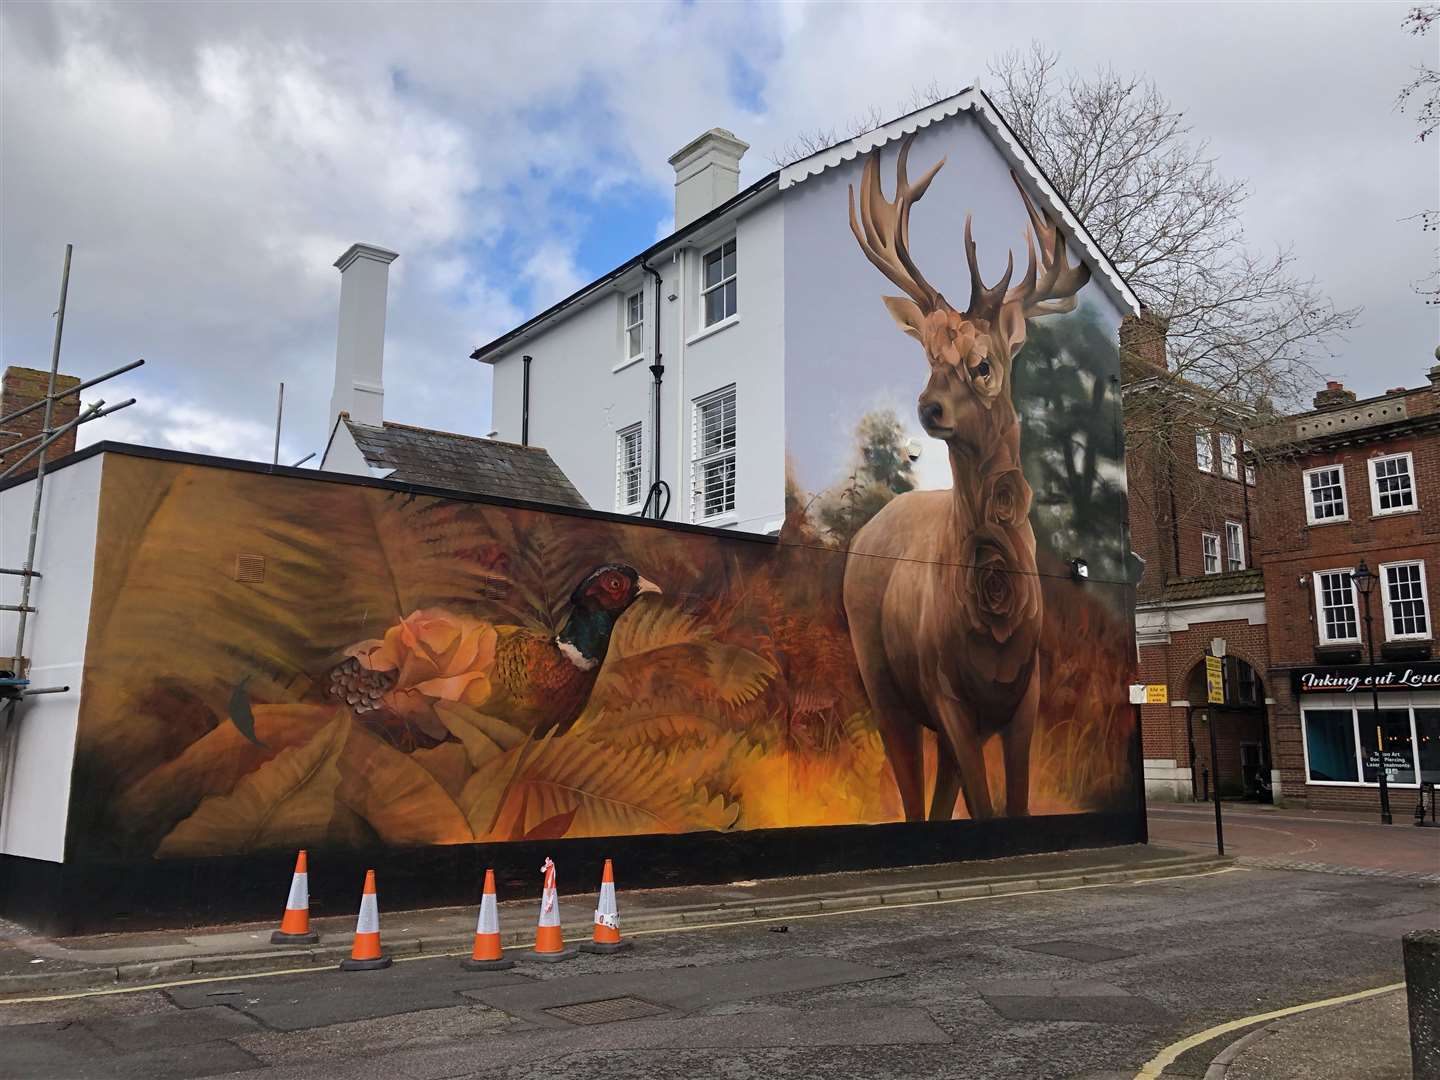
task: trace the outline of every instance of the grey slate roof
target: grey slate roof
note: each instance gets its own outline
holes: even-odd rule
[[[580,508],[590,507],[545,449],[389,422],[379,427],[357,423],[346,417],[344,421],[368,465],[376,469],[392,469],[388,479],[491,496]]]

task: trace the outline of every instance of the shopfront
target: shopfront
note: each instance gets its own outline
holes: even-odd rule
[[[1422,783],[1440,783],[1440,662],[1380,664],[1373,669],[1363,665],[1297,669],[1291,676],[1300,707],[1307,785],[1357,788],[1378,787],[1382,767],[1389,787],[1416,788]]]

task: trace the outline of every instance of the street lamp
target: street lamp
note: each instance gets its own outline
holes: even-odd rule
[[[1383,729],[1379,708],[1377,675],[1375,667],[1374,637],[1372,628],[1371,597],[1377,579],[1363,558],[1352,574],[1352,580],[1363,601],[1365,633],[1369,662],[1369,674],[1372,692],[1372,710],[1376,730],[1377,752],[1377,764],[1381,817],[1381,822],[1386,825],[1393,823],[1389,799]]]

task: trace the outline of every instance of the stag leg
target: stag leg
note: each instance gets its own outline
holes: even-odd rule
[[[986,820],[995,816],[990,796],[984,758],[983,746],[977,735],[977,727],[968,708],[955,698],[946,695],[941,697],[937,704],[942,730],[941,740],[947,743],[958,770],[960,788],[964,795],[971,820]]]
[[[1001,732],[1005,773],[1006,815],[1012,817],[1029,816],[1028,801],[1031,745],[1038,707],[1040,678],[1038,658],[1029,684],[1011,722]]]
[[[942,735],[937,741],[937,774],[929,815],[930,821],[947,821],[952,819],[954,808],[960,789],[960,777],[959,768],[954,756],[949,747],[947,739]]]
[[[924,819],[924,785],[921,728],[904,715],[877,708],[877,720],[883,746],[898,788],[906,821],[920,821]]]

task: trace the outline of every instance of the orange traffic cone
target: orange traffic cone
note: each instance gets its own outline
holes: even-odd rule
[[[632,941],[622,940],[618,927],[618,918],[612,862],[607,858],[604,864],[599,899],[594,915],[593,939],[579,946],[583,951],[601,954],[612,954],[632,948]]]
[[[514,967],[514,960],[504,959],[500,939],[495,880],[493,869],[486,870],[472,957],[461,962],[463,966],[472,970],[502,970]]]
[[[555,865],[547,856],[542,867],[543,878],[542,897],[534,949],[524,954],[527,958],[547,962],[557,962],[573,958],[578,955],[578,948],[565,948],[559,915]]]
[[[392,962],[391,958],[383,955],[381,949],[378,906],[374,870],[367,870],[351,956],[340,963],[340,970],[350,971],[379,969],[389,967]]]
[[[307,851],[299,850],[297,857],[290,890],[280,928],[271,935],[271,944],[311,944],[319,941],[319,935],[309,927],[309,913]]]

